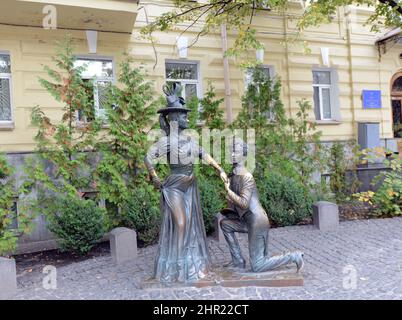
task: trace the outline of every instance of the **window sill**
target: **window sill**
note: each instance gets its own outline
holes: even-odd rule
[[[317,120],[314,122],[318,125],[338,125],[342,124],[342,122],[334,120]]]
[[[205,121],[197,120],[196,125],[198,127],[204,127],[206,125],[206,121],[204,120]]]
[[[5,122],[1,123],[0,121],[0,131],[14,130],[15,129],[15,125],[14,122]]]
[[[89,123],[87,122],[79,121],[76,123],[76,127],[79,129],[84,129]],[[106,123],[105,125],[105,123],[101,125],[101,129],[105,129],[110,128],[110,124]]]

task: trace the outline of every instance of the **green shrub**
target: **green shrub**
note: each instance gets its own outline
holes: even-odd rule
[[[13,168],[8,164],[5,156],[0,153],[0,180],[0,191],[1,189],[0,196],[0,256],[13,252],[16,248],[17,238],[13,232],[8,229],[12,221],[15,217],[15,214],[12,209],[13,203],[14,190],[12,181],[9,180],[9,178],[13,173]]]
[[[102,157],[96,168],[94,175],[100,198],[104,199],[122,208],[125,202],[135,193],[138,186],[147,181],[146,169],[144,159],[151,144],[150,129],[155,125],[156,113],[161,104],[154,89],[154,85],[148,78],[144,70],[133,66],[133,62],[129,55],[125,54],[119,69],[118,84],[111,86],[106,95],[104,103],[106,112],[108,127],[105,132],[105,139],[100,139],[96,147],[101,151]]]
[[[288,226],[297,224],[301,222],[312,215],[312,209],[313,201],[310,195],[302,184],[290,178],[288,178],[276,173],[272,173],[258,182],[261,202],[269,217],[275,226]]]
[[[122,207],[120,217],[120,221],[117,222],[119,226],[124,226],[132,229],[137,232],[138,239],[146,245],[152,244],[156,242],[158,238],[161,217],[160,210],[160,193],[154,189],[152,185],[143,184],[142,186],[135,188]]]
[[[291,117],[287,115],[282,99],[282,87],[280,79],[269,77],[261,66],[249,69],[251,80],[242,99],[242,108],[231,128],[247,130],[251,128],[255,129],[255,158],[256,166],[254,175],[257,180],[262,178],[272,172],[277,172],[284,176],[295,179],[313,191],[320,187],[314,182],[313,175],[317,172],[323,173],[325,169],[325,151],[320,142],[322,132],[318,130],[315,123],[310,120],[312,105],[306,100],[297,101],[298,106],[296,114]]]
[[[133,229],[137,232],[138,238],[144,245],[149,245],[155,243],[158,239],[161,219],[160,206],[160,192],[156,191],[152,185],[145,185],[136,188],[122,207],[121,213],[112,218],[115,225],[124,226]],[[208,235],[215,229],[213,224],[215,215],[225,206],[225,198],[223,194],[223,185],[218,176],[214,177],[198,174],[197,181],[200,193],[201,205],[206,231]]]
[[[330,147],[329,152],[328,166],[330,173],[330,188],[334,196],[337,203],[342,203],[349,200],[350,196],[357,191],[360,184],[358,180],[356,170],[359,159],[359,153],[358,149],[359,147],[353,139],[346,144],[340,142],[336,142]],[[347,155],[346,148],[347,146],[351,151],[351,155]],[[350,175],[348,179],[348,171]]]
[[[34,107],[31,114],[31,124],[38,129],[34,138],[36,144],[35,157],[31,158],[26,165],[25,171],[27,178],[35,188],[38,201],[32,202],[32,210],[41,214],[53,214],[52,204],[54,201],[53,194],[73,197],[81,190],[91,190],[93,186],[93,161],[94,156],[92,152],[83,152],[93,150],[98,133],[101,129],[102,122],[100,118],[94,119],[82,125],[75,125],[77,120],[77,114],[83,115],[89,119],[93,117],[94,106],[93,99],[94,85],[92,81],[83,81],[82,76],[85,66],[75,67],[76,57],[73,52],[74,47],[72,38],[68,35],[65,40],[58,44],[57,53],[52,59],[52,66],[44,66],[44,70],[47,74],[46,78],[40,78],[39,83],[62,107],[63,112],[58,118],[54,118],[38,106]],[[52,194],[49,198],[48,194]]]
[[[197,178],[197,182],[200,194],[200,199],[206,233],[211,234],[214,230],[214,219],[217,213],[226,206],[224,186],[216,170],[205,163],[195,167],[195,171]],[[223,130],[225,127],[225,122],[223,116],[223,112],[220,107],[225,99],[217,99],[215,89],[211,82],[209,83],[203,99],[192,98],[188,101],[187,106],[191,111],[189,114],[189,127],[197,131],[201,135],[202,128],[196,124],[199,122],[203,123],[205,128]],[[225,171],[229,172],[229,166],[222,165]],[[211,135],[210,147],[215,140]],[[226,154],[222,143],[222,155]],[[218,161],[217,155],[211,154]],[[206,150],[208,153],[212,150]]]
[[[106,210],[98,206],[94,201],[73,197],[67,197],[56,200],[56,205],[57,211],[55,215],[51,216],[49,228],[59,239],[60,248],[64,251],[69,251],[79,255],[84,255],[88,253],[94,245],[104,234],[106,230]]]
[[[20,186],[16,187],[16,182],[14,178],[15,168],[9,164],[5,155],[0,153],[0,256],[13,254],[17,247],[18,237],[31,232],[33,225],[32,221],[36,217],[30,211],[22,199],[31,191],[29,182],[24,180]],[[12,229],[12,225],[13,221],[18,219],[18,229]],[[19,197],[20,197],[18,217],[17,213],[15,201]]]
[[[219,213],[226,206],[223,184],[219,177],[208,176],[204,175],[200,175],[197,181],[200,193],[200,198],[204,221],[206,232],[207,234],[211,234],[214,230],[214,219],[217,213]]]
[[[375,207],[374,213],[380,216],[402,216],[402,160],[396,156],[394,156],[387,159],[383,160],[384,165],[388,167],[391,170],[382,172],[377,176],[373,180],[371,183],[373,187],[381,182],[381,185],[377,191],[378,192],[369,191],[356,194],[355,195],[360,201],[367,202]],[[376,158],[376,156],[385,157],[386,150],[380,148],[376,150],[365,150],[362,152],[365,156],[365,160],[369,161]]]

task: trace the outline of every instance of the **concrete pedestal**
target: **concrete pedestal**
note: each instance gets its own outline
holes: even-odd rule
[[[111,254],[112,258],[115,263],[120,264],[128,261],[132,261],[136,259],[137,255],[137,245],[136,232],[130,229],[126,228],[114,228],[110,233],[110,246]]]
[[[15,259],[8,259],[0,256],[0,300],[8,299],[15,295],[17,291],[16,268]]]
[[[337,205],[331,202],[321,201],[314,204],[313,209],[313,218],[314,224],[318,229],[322,231],[326,231],[335,230],[339,225],[339,209]]]

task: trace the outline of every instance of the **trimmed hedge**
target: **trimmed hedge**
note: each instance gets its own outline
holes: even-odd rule
[[[57,212],[50,220],[49,228],[59,239],[59,245],[63,251],[69,251],[79,255],[86,255],[91,249],[102,237],[106,231],[106,210],[98,206],[94,201],[73,197],[66,197],[57,199],[55,208]]]
[[[120,226],[124,226],[133,229],[137,232],[138,240],[142,242],[145,245],[154,244],[158,239],[158,237],[161,219],[160,206],[160,193],[151,185],[145,185],[145,184],[134,189],[128,199],[122,207],[120,218],[121,220]]]
[[[295,225],[312,216],[313,199],[302,184],[294,180],[272,172],[270,175],[257,182],[260,193],[260,200],[270,219],[275,226],[288,226]]]

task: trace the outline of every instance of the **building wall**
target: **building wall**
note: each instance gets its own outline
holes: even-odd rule
[[[371,33],[363,24],[371,12],[366,9],[340,9],[332,24],[305,31],[301,39],[308,42],[311,53],[307,55],[300,44],[285,43],[287,39],[293,39],[295,21],[290,18],[269,12],[259,12],[254,21],[258,34],[258,38],[266,45],[264,64],[274,66],[277,75],[281,77],[283,85],[282,95],[285,106],[289,114],[294,115],[297,111],[297,101],[304,98],[312,102],[313,93],[312,82],[312,68],[322,66],[321,47],[329,47],[331,67],[338,71],[339,79],[339,95],[341,118],[339,123],[319,124],[318,129],[323,132],[323,140],[329,141],[355,138],[357,133],[357,122],[370,121],[380,121],[381,138],[392,138],[392,117],[390,93],[390,79],[401,67],[399,56],[401,48],[396,46],[379,61],[378,49],[374,44],[379,35]],[[39,84],[38,77],[46,77],[42,65],[52,65],[51,57],[55,51],[55,41],[59,40],[68,32],[63,30],[46,30],[38,28],[0,26],[0,51],[9,51],[11,55],[12,71],[12,92],[14,119],[14,128],[0,129],[0,151],[13,152],[33,151],[35,145],[33,140],[36,130],[30,123],[30,112],[34,106],[39,105],[52,118],[57,119],[61,113],[61,107]],[[155,81],[156,91],[161,92],[165,77],[165,59],[179,59],[175,43],[178,32],[155,33],[158,62],[154,69],[155,59],[153,48],[148,41],[140,37],[139,28],[161,13],[171,9],[171,1],[141,1],[136,24],[132,35],[100,32],[98,36],[98,56],[114,57],[116,72],[122,57],[122,52],[127,51],[132,55],[138,65],[143,64],[151,79]],[[188,52],[188,60],[198,61],[200,65],[201,87],[205,92],[208,81],[212,81],[220,98],[225,96],[221,37],[218,32],[201,38]],[[231,100],[235,115],[241,108],[241,97],[244,92],[244,71],[237,66],[234,60],[230,59]],[[382,98],[383,108],[378,110],[363,110],[361,95],[363,89],[382,90]],[[88,55],[88,49],[84,31],[68,31],[76,41],[76,54]],[[235,31],[229,31],[229,47],[233,40]],[[296,4],[290,8],[297,14],[301,8]],[[189,31],[186,35],[190,40],[197,34]]]

